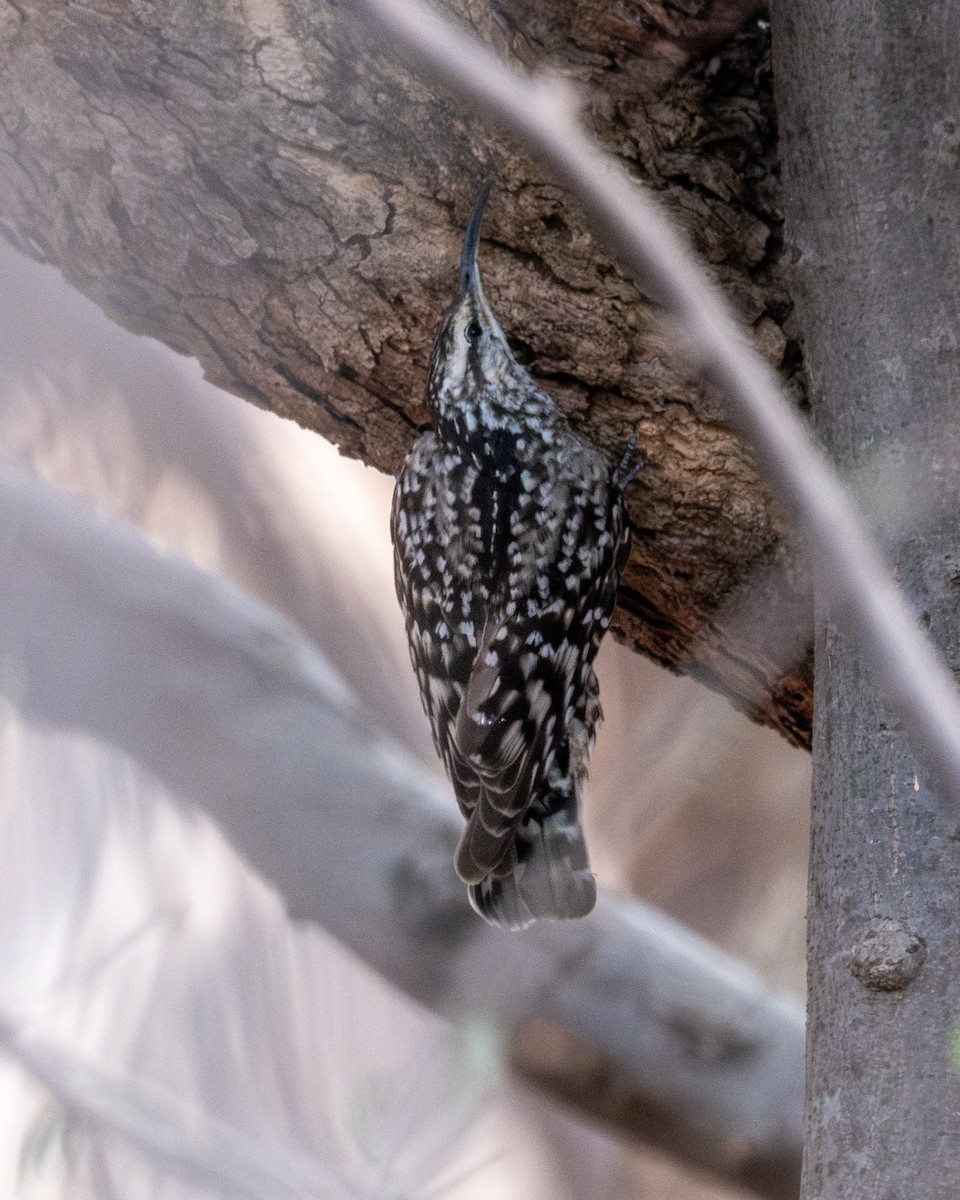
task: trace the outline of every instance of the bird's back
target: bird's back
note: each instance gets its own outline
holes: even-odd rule
[[[406,617],[413,661],[436,744],[468,822],[457,859],[458,872],[471,884],[509,873],[517,863],[517,832],[530,817],[543,818],[575,803],[575,792],[601,714],[592,662],[611,613],[627,535],[620,493],[605,455],[577,439],[558,411],[552,420],[518,430],[515,423],[452,443],[435,431],[423,435],[412,449],[397,483],[393,515],[397,589]]]

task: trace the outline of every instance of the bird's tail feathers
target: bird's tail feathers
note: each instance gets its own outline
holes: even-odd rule
[[[586,916],[596,903],[596,883],[590,868],[575,797],[571,797],[571,803],[542,819],[530,818],[517,834],[517,863],[511,872],[499,878],[491,874],[468,888],[471,906],[488,922],[509,930],[521,930],[539,919],[572,919]]]

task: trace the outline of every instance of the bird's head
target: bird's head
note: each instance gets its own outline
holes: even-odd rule
[[[513,379],[525,374],[514,358],[502,330],[487,301],[482,288],[477,261],[480,227],[484,210],[491,188],[491,181],[487,180],[481,186],[468,222],[460,259],[457,296],[443,317],[432,351],[428,387],[428,403],[439,419],[450,418],[455,411],[464,407],[481,417],[475,407],[497,402],[496,396],[510,393]]]

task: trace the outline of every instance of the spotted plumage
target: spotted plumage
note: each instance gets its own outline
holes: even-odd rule
[[[630,543],[621,494],[635,471],[630,452],[616,469],[602,453],[577,438],[562,412],[515,360],[481,289],[476,259],[488,183],[482,188],[469,221],[461,259],[458,295],[440,326],[431,357],[428,398],[436,425],[412,446],[397,481],[391,523],[398,595],[405,615],[412,659],[437,749],[449,774],[466,824],[456,855],[456,870],[469,887],[471,903],[484,918],[507,928],[522,928],[538,917],[577,917],[591,911],[596,893],[579,819],[580,791],[601,713],[593,661],[614,607],[617,583]]]

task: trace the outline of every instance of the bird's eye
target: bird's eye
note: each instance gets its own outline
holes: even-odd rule
[[[466,328],[465,333],[466,339],[471,342],[476,342],[482,335],[483,330],[481,326],[476,320],[472,320]]]

